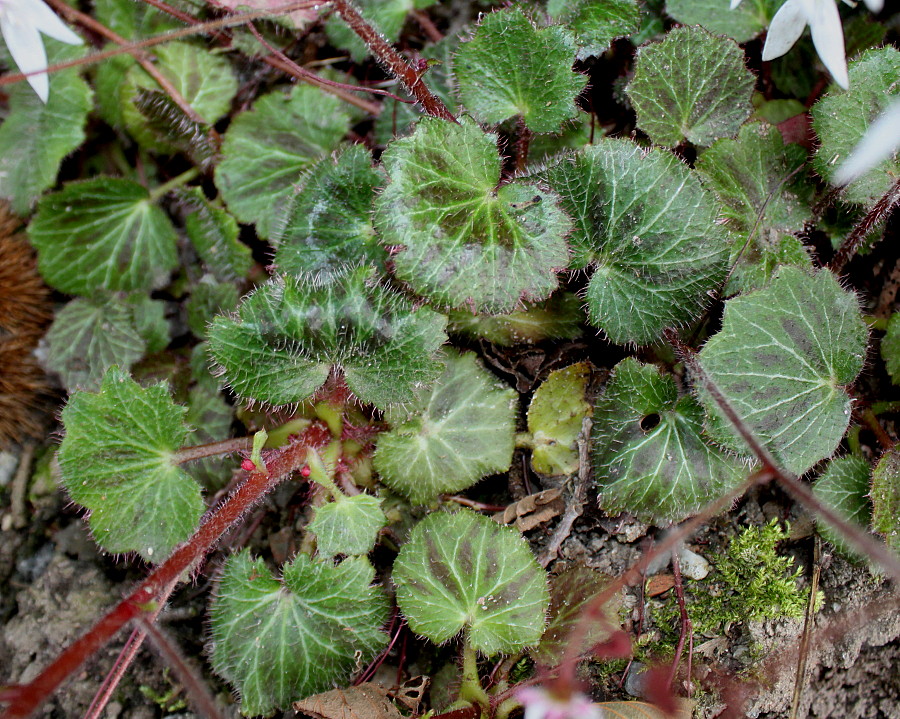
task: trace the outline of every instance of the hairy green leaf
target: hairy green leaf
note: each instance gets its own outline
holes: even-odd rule
[[[587,78],[570,70],[578,49],[572,32],[559,26],[538,28],[519,7],[490,12],[480,21],[471,40],[462,42],[453,64],[459,97],[462,104],[479,122],[495,124],[520,115],[529,129],[535,132],[558,132],[563,122],[576,118],[579,112],[574,100],[587,84]]]
[[[613,342],[647,344],[657,340],[665,328],[685,323],[699,316],[709,300],[708,294],[725,278],[729,249],[724,232],[716,223],[720,208],[713,195],[703,188],[697,176],[671,153],[657,148],[648,153],[628,140],[601,139],[598,143],[564,159],[541,175],[562,197],[562,206],[575,220],[575,229],[570,238],[574,251],[571,266],[578,269],[594,263],[597,267],[586,292],[589,321],[604,330]]]
[[[376,226],[384,244],[401,246],[395,258],[396,274],[419,293],[442,306],[461,307],[490,312],[509,312],[522,300],[538,300],[547,296],[558,286],[554,269],[565,267],[569,259],[564,238],[571,225],[557,204],[558,196],[532,182],[516,180],[498,188],[501,167],[494,134],[486,134],[470,119],[457,124],[433,118],[423,118],[412,136],[393,141],[381,158],[391,181],[376,201]]]
[[[388,255],[377,242],[372,224],[372,208],[375,188],[383,183],[379,173],[373,168],[371,155],[364,145],[353,145],[345,148],[336,158],[325,157],[311,169],[307,183],[288,200],[284,223],[274,239],[276,247],[275,262],[281,271],[295,274],[330,275],[351,264],[369,263],[381,270]]]
[[[553,21],[563,23],[575,32],[578,48],[577,59],[582,60],[591,56],[600,55],[608,49],[614,39],[630,35],[638,30],[640,23],[640,9],[636,0],[547,0],[547,11]]]
[[[190,296],[185,304],[187,324],[196,337],[205,339],[209,325],[217,314],[222,314],[234,311],[238,306],[240,298],[238,290],[233,284],[208,281],[209,275],[192,287]]]
[[[679,396],[674,380],[652,365],[644,365],[628,357],[615,367],[603,395],[595,405],[593,432],[593,458],[595,475],[599,484],[599,502],[604,511],[611,514],[626,511],[647,522],[664,523],[680,521],[736,486],[745,475],[745,467],[733,457],[723,454],[708,441],[703,431],[703,410],[692,396]]]
[[[637,114],[637,125],[656,143],[673,147],[685,140],[697,145],[709,145],[718,138],[734,136],[753,110],[750,101],[756,78],[745,68],[743,51],[730,39],[714,36],[697,27],[677,27],[666,34],[665,40],[640,48],[635,63],[634,77],[626,89]]]
[[[577,440],[581,432],[584,419],[590,415],[591,408],[585,397],[590,376],[590,365],[586,362],[580,362],[551,373],[535,392],[528,409],[527,418],[528,431],[532,434],[532,467],[536,472],[546,475],[570,475],[578,472],[579,460]]]
[[[392,576],[397,588],[397,601],[412,630],[437,643],[445,642],[465,629],[467,644],[489,656],[501,652],[511,653],[537,643],[542,634],[549,597],[545,573],[536,562],[526,541],[516,530],[500,525],[485,517],[465,509],[454,514],[434,513],[417,524],[395,562]]]
[[[143,389],[116,366],[106,372],[98,393],[80,391],[73,394],[61,414],[66,433],[59,451],[59,461],[63,485],[73,500],[90,511],[89,523],[96,542],[107,551],[117,553],[136,551],[149,562],[162,562],[176,545],[188,538],[197,526],[204,507],[199,487],[174,461],[174,454],[184,442],[188,432],[184,424],[185,409],[173,403],[164,382]]]
[[[745,0],[736,8],[729,7],[729,2],[717,0],[666,0],[666,12],[680,23],[686,25],[700,25],[714,34],[727,36],[739,43],[744,43],[754,38],[770,25],[772,19],[784,0]]]
[[[874,121],[900,96],[900,84],[896,81],[900,74],[900,51],[889,46],[864,52],[860,58],[849,63],[850,90],[835,89],[821,98],[812,108],[813,127],[821,143],[813,161],[817,171],[830,182],[836,170],[856,146]],[[900,157],[895,153],[849,184],[841,195],[849,202],[871,205],[887,192],[900,174]]]
[[[894,384],[900,384],[900,313],[894,312],[889,318],[886,332],[881,342],[880,349],[880,353],[885,365],[885,367]]]
[[[87,116],[92,104],[92,92],[86,82],[79,77],[77,67],[50,74],[49,100],[45,105],[28,84],[23,82],[9,88],[8,109],[0,126],[0,197],[8,199],[14,212],[22,216],[28,215],[34,203],[43,191],[55,184],[60,165],[63,159],[84,141]],[[46,43],[50,65],[82,56],[84,49],[49,40]]]
[[[153,289],[166,284],[170,271],[178,265],[175,229],[165,212],[155,205],[146,189],[131,180],[103,177],[71,183],[62,190],[42,198],[28,230],[32,243],[38,251],[40,271],[46,282],[64,293],[87,295],[97,290],[125,291]]]
[[[221,282],[241,280],[248,274],[253,262],[250,248],[239,240],[239,227],[234,218],[226,211],[210,203],[206,198],[201,188],[191,187],[178,193],[179,198],[190,212],[185,219],[185,231],[194,248],[205,266]]]
[[[516,393],[485,370],[471,352],[461,355],[447,353],[445,371],[430,389],[421,390],[412,404],[390,411],[387,418],[393,429],[378,436],[374,465],[385,484],[419,504],[431,503],[440,493],[462,491],[487,475],[506,471],[510,466],[514,446]]]
[[[709,340],[698,356],[705,371],[746,424],[788,471],[800,474],[835,451],[848,426],[852,404],[845,387],[856,379],[865,362],[867,334],[856,295],[843,289],[831,272],[821,271],[813,276],[796,267],[782,266],[770,286],[727,301],[721,331]],[[740,452],[749,452],[702,386],[699,394],[711,417],[710,427],[717,439]]]
[[[419,386],[434,380],[443,367],[434,355],[445,340],[446,318],[425,307],[414,309],[401,296],[373,281],[371,268],[361,267],[346,272],[328,282],[289,276],[278,278],[262,286],[241,304],[238,317],[216,317],[208,334],[212,355],[224,371],[225,380],[238,395],[273,405],[293,404],[309,397],[324,383],[333,366],[341,369],[352,392],[362,400],[383,409],[395,403],[412,400]]]
[[[826,469],[813,485],[813,493],[821,501],[839,514],[849,523],[858,525],[864,529],[868,529],[871,519],[871,508],[868,496],[872,474],[870,464],[857,456],[846,456],[830,461]],[[817,523],[820,534],[842,554],[853,557],[855,553],[849,544],[843,539],[840,529],[819,521]]]
[[[748,240],[742,237],[733,245],[730,262],[733,269],[724,290],[725,297],[762,288],[769,284],[780,266],[785,265],[792,265],[810,272],[814,271],[814,265],[809,251],[798,236],[770,232],[756,237],[748,246]]]
[[[377,498],[366,494],[361,494],[350,497],[341,495],[333,501],[316,508],[314,518],[307,527],[316,536],[318,553],[324,557],[332,557],[339,554],[350,555],[364,555],[371,551],[377,540],[378,533],[387,521]]]
[[[900,451],[894,448],[885,453],[880,459],[873,470],[870,497],[872,501],[872,529],[882,535],[891,549],[895,552],[900,552]]]
[[[288,94],[278,91],[260,97],[250,111],[238,115],[227,131],[222,147],[222,158],[215,171],[215,183],[228,207],[238,220],[245,223],[255,223],[258,234],[265,238],[277,233],[287,205],[304,173],[319,159],[336,148],[348,129],[350,117],[341,100],[309,85],[298,85]]]
[[[247,550],[227,559],[210,614],[213,639],[211,661],[216,671],[237,688],[241,697],[241,712],[248,716],[271,714],[276,708],[287,709],[291,703],[332,687],[335,682],[345,682],[355,667],[372,659],[387,643],[387,637],[380,628],[387,618],[387,602],[381,590],[372,586],[375,571],[364,557],[350,558],[335,566],[331,561],[315,561],[302,553],[284,567],[281,580],[274,578],[262,559],[253,559]]]
[[[547,339],[572,339],[581,334],[581,324],[584,318],[579,298],[572,293],[558,292],[540,303],[528,302],[523,309],[507,314],[475,314],[466,310],[453,310],[448,313],[450,321],[447,331],[453,334],[460,334],[476,339],[484,339],[500,346],[513,346],[520,343],[531,344]]]

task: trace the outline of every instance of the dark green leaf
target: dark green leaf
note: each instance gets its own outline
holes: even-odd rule
[[[871,478],[871,468],[868,462],[856,456],[847,456],[830,461],[826,469],[813,485],[813,492],[816,497],[850,523],[857,525],[864,530],[868,529],[872,515],[869,497]],[[843,539],[839,528],[830,526],[826,523],[817,522],[820,534],[842,554],[853,557],[855,554],[850,545]]]
[[[547,0],[547,12],[553,20],[564,24],[574,31],[579,48],[577,58],[582,59],[604,53],[616,38],[630,35],[638,30],[640,23],[640,9],[636,0]]]
[[[250,248],[239,241],[239,228],[237,222],[228,212],[210,203],[201,189],[192,187],[179,192],[179,197],[190,211],[185,220],[185,229],[188,237],[203,263],[221,283],[245,279],[253,263]]]
[[[744,43],[754,38],[770,25],[772,19],[784,0],[745,0],[737,7],[732,9],[728,0],[666,0],[666,12],[680,23],[686,25],[700,25],[714,34],[727,36],[740,43]]]

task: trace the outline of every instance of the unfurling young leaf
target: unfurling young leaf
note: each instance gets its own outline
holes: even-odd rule
[[[507,347],[520,343],[531,344],[548,339],[573,339],[581,334],[584,317],[579,298],[572,293],[558,292],[545,301],[525,303],[525,308],[506,314],[475,314],[466,310],[453,310],[448,313],[449,321],[448,330],[449,334],[459,334],[475,339],[484,339],[496,345]]]
[[[852,403],[844,386],[854,381],[865,363],[867,332],[856,295],[842,288],[832,273],[822,270],[813,276],[796,267],[783,266],[768,287],[726,301],[721,331],[712,337],[698,355],[703,369],[747,426],[789,472],[801,474],[835,451],[849,424]],[[717,440],[738,451],[749,452],[701,384],[700,397],[710,415],[710,429]]]
[[[330,561],[317,561],[302,553],[284,567],[281,580],[274,578],[262,559],[254,559],[246,550],[227,559],[211,613],[213,643],[211,659],[216,671],[236,687],[241,697],[241,712],[248,716],[271,714],[277,708],[286,709],[294,702],[332,687],[335,682],[345,682],[356,667],[371,660],[388,642],[380,628],[387,618],[387,601],[380,589],[372,585],[375,570],[364,557],[348,558],[336,566]]]
[[[472,353],[459,354],[447,353],[445,370],[430,389],[422,389],[410,404],[391,410],[386,418],[393,429],[378,436],[374,465],[385,484],[419,504],[427,504],[435,500],[440,493],[462,491],[487,475],[506,471],[510,466],[514,446],[516,393],[485,370]]]
[[[460,125],[430,117],[422,118],[412,136],[393,141],[381,157],[390,182],[376,201],[376,227],[384,244],[400,246],[395,259],[396,275],[419,293],[442,307],[468,307],[477,311],[509,312],[522,300],[538,300],[548,296],[558,285],[554,269],[564,268],[569,261],[564,237],[570,228],[570,222],[559,208],[557,195],[530,181],[516,180],[498,187],[502,167],[496,146],[496,136],[484,133],[473,120],[463,119]]]
[[[188,538],[197,526],[204,507],[199,486],[172,460],[186,439],[185,408],[175,405],[169,395],[168,387],[163,382],[144,389],[118,368],[112,367],[107,372],[98,393],[80,391],[73,394],[61,414],[66,433],[59,451],[59,460],[63,485],[73,500],[90,511],[89,523],[96,542],[107,551],[115,553],[136,552],[150,562],[162,562],[176,545]]]
[[[38,204],[37,212],[28,230],[32,243],[38,249],[40,273],[51,286],[71,294],[88,295],[98,290],[125,291],[154,289],[166,283],[170,272],[178,263],[175,229],[166,213],[155,204],[145,187],[129,180],[103,177],[69,184],[61,191],[45,196]]]
[[[423,306],[414,310],[404,298],[374,281],[371,267],[354,268],[326,281],[288,276],[275,279],[260,287],[240,305],[238,317],[216,317],[209,331],[211,354],[224,371],[224,379],[239,396],[273,405],[295,404],[311,396],[324,383],[333,367],[342,370],[349,388],[360,399],[384,410],[393,404],[412,400],[421,386],[434,380],[443,368],[436,356],[439,347],[445,340],[446,318]]]
[[[872,481],[870,496],[872,503],[872,529],[882,535],[891,549],[896,552],[900,552],[900,452],[894,447],[883,455],[873,470]]]
[[[601,506],[606,513],[628,512],[645,521],[661,524],[680,521],[735,487],[746,475],[746,466],[715,448],[703,432],[703,410],[692,396],[679,397],[675,382],[652,365],[644,365],[629,357],[615,367],[605,391],[595,404],[593,431],[593,459]]]
[[[601,139],[597,144],[563,159],[541,175],[560,195],[562,207],[573,217],[576,227],[569,239],[573,247],[572,268],[597,265],[586,292],[589,320],[617,343],[649,344],[658,339],[665,328],[685,323],[699,316],[709,301],[709,294],[725,277],[729,248],[724,231],[715,223],[720,209],[715,197],[702,187],[695,173],[668,151],[657,149],[646,152],[628,140]]]
[[[821,501],[839,514],[848,522],[859,526],[864,530],[868,529],[872,514],[869,497],[872,472],[868,462],[856,456],[847,456],[832,460],[813,486],[813,493]],[[851,557],[857,556],[850,546],[843,538],[839,528],[817,521],[819,533],[843,555]]]
[[[308,528],[316,537],[316,545],[320,556],[328,558],[341,554],[350,556],[368,554],[375,544],[378,533],[387,522],[386,518],[380,507],[380,501],[375,497],[364,494],[348,497],[338,494],[334,500],[316,508],[314,517]]]
[[[500,525],[488,518],[466,509],[453,514],[439,512],[430,515],[416,525],[394,564],[393,579],[397,587],[397,601],[412,630],[436,643],[443,643],[465,630],[465,642],[472,648],[490,656],[500,652],[511,653],[536,644],[542,635],[549,598],[546,575],[534,558],[526,541],[516,530]]]
[[[227,211],[210,203],[206,198],[201,188],[193,187],[178,191],[178,197],[189,212],[185,219],[185,228],[187,236],[204,265],[220,282],[229,282],[241,280],[247,275],[253,263],[250,248],[239,240],[240,229],[236,221]]]
[[[634,77],[626,90],[637,113],[637,125],[656,143],[673,147],[685,140],[697,145],[709,145],[718,138],[734,136],[753,110],[750,101],[756,78],[745,68],[743,51],[731,40],[715,36],[696,27],[676,27],[667,34],[664,40],[641,48],[635,61]]]
[[[587,84],[587,78],[570,70],[578,51],[572,32],[560,26],[538,28],[519,7],[494,11],[485,15],[477,27],[471,40],[462,43],[453,64],[461,104],[481,123],[495,124],[520,115],[528,128],[534,132],[558,132],[563,122],[573,119],[579,114],[574,100]]]
[[[630,35],[638,30],[640,23],[640,8],[636,0],[547,0],[547,12],[553,20],[564,24],[575,33],[578,50],[577,56],[580,61],[591,56],[600,55],[608,49],[614,39]]]

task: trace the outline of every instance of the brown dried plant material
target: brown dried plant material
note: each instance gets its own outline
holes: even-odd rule
[[[424,697],[425,692],[430,682],[430,677],[423,675],[419,675],[409,679],[397,688],[388,692],[388,696],[408,710],[413,714],[418,714],[420,705]]]
[[[522,499],[506,507],[506,509],[493,515],[493,519],[503,524],[514,523],[519,532],[526,532],[560,515],[566,509],[561,490],[555,488],[526,496]]]
[[[299,714],[318,719],[402,719],[402,715],[388,697],[388,690],[380,685],[373,683],[364,683],[347,689],[338,689],[320,693],[294,703],[293,707]]]
[[[658,596],[668,591],[674,587],[675,583],[674,575],[668,574],[660,574],[652,577],[647,581],[646,590],[647,596],[652,597]]]

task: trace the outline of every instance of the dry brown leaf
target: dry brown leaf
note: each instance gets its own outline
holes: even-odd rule
[[[430,683],[430,678],[424,675],[420,675],[411,678],[404,682],[400,687],[395,690],[391,690],[388,694],[393,700],[400,703],[412,713],[419,714],[419,707],[424,696],[425,691]]]
[[[565,510],[565,505],[561,489],[551,489],[529,495],[505,508],[506,509],[493,515],[493,519],[503,524],[514,524],[519,531],[526,532],[560,515]]]
[[[675,584],[674,576],[670,574],[653,575],[647,582],[646,591],[647,596],[651,597],[655,597],[660,595],[672,588]]]
[[[294,703],[293,707],[297,712],[315,719],[402,719],[402,715],[388,697],[388,690],[383,686],[373,683],[364,683],[357,686],[323,692]]]

